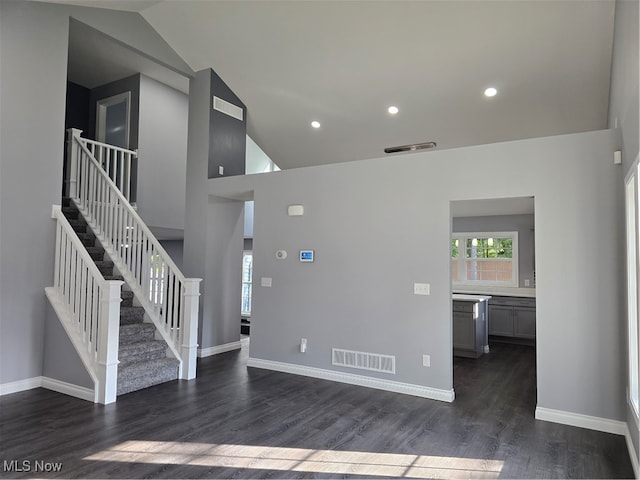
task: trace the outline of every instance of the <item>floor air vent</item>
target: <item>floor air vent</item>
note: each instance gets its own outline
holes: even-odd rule
[[[395,356],[377,354],[333,348],[332,351],[332,364],[334,365],[379,372],[395,374]]]
[[[243,109],[216,96],[213,96],[213,109],[220,112],[242,121],[243,119]]]

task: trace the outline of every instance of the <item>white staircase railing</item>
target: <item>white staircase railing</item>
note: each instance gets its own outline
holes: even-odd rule
[[[103,170],[121,192],[127,201],[132,202],[131,196],[132,190],[132,173],[133,159],[137,159],[137,151],[130,150],[115,146],[80,137],[82,131],[77,129],[68,129],[67,134],[68,146],[73,143],[72,137],[84,145],[89,152],[96,160]],[[70,184],[77,181],[72,172],[70,172]]]
[[[69,195],[74,201],[100,241],[116,267],[136,296],[168,345],[173,356],[180,361],[179,377],[185,379],[195,378],[196,370],[197,337],[200,279],[186,279],[131,205],[110,174],[94,156],[93,152],[100,151],[103,158],[114,158],[109,149],[123,150],[80,138],[81,130],[70,129],[68,133]],[[114,168],[113,172],[126,171],[126,166]],[[120,178],[128,178],[124,172]],[[120,185],[129,185],[126,181]]]
[[[118,340],[122,280],[105,280],[61,210],[60,206],[53,206],[52,217],[57,220],[56,233],[56,247],[53,286],[44,289],[62,324],[94,382],[94,402],[107,404],[115,401],[117,388]]]

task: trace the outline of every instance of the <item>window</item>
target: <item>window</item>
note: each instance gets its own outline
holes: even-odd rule
[[[251,313],[252,282],[252,252],[245,251],[243,255],[242,278],[242,306],[241,311],[242,315],[249,316]]]
[[[638,195],[637,188],[639,171],[636,165],[631,171],[631,175],[627,178],[625,188],[626,220],[627,286],[628,351],[628,367],[629,376],[628,383],[629,401],[637,416],[639,412],[639,394],[638,315],[638,239],[639,233],[638,226]]]
[[[451,265],[452,283],[459,285],[518,286],[518,232],[502,232],[482,233],[472,232],[470,233],[453,233],[451,243]]]

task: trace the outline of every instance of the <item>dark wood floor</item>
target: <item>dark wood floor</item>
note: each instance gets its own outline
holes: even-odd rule
[[[176,381],[120,397],[115,405],[101,406],[41,389],[0,397],[0,477],[79,478],[348,478],[395,477],[440,478],[632,478],[633,473],[623,437],[535,420],[535,348],[495,343],[491,353],[477,360],[455,359],[455,400],[452,404],[246,367],[246,352],[231,352],[201,360],[197,381]],[[46,466],[35,462],[62,462],[61,472],[40,471]],[[7,471],[12,459],[31,471]]]

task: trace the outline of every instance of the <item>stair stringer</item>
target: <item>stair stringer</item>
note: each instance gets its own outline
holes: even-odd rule
[[[168,346],[167,354],[171,357],[179,361],[178,372],[178,378],[182,378],[183,366],[183,362],[180,353],[174,345],[174,341],[166,331],[147,296],[125,264],[107,241],[102,231],[85,208],[82,207],[76,199],[72,200],[99,241],[115,267],[123,278],[126,285],[133,292],[135,300],[144,308],[146,317],[152,321],[156,328],[156,331]]]
[[[98,374],[93,367],[95,362],[91,357],[78,331],[73,326],[73,318],[66,305],[62,297],[55,287],[45,287],[45,293],[59,321],[76,351],[87,372],[94,384],[93,393],[93,403],[100,403],[101,386],[99,381]]]

